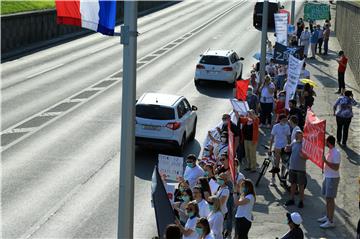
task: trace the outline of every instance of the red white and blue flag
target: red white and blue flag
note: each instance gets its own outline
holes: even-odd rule
[[[79,26],[85,28],[101,33],[105,35],[114,35],[115,22],[116,16],[116,0],[56,0],[57,22],[59,24],[63,24]]]

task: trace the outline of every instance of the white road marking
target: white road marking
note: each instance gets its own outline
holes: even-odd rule
[[[60,67],[64,65],[64,63],[57,65],[46,69],[37,73],[27,76],[26,79],[29,79],[42,74],[55,69]]]

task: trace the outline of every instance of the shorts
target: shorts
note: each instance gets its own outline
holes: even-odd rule
[[[322,186],[322,194],[327,198],[336,198],[337,192],[338,187],[340,178],[324,178]]]
[[[306,173],[305,171],[291,170],[290,168],[289,173],[289,181],[291,184],[306,185],[307,181]]]

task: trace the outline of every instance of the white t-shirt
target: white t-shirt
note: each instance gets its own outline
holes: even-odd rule
[[[290,136],[290,128],[288,124],[282,125],[279,123],[273,126],[271,133],[274,137],[274,147],[278,149],[284,148],[288,143],[287,137]]]
[[[204,200],[203,199],[199,202],[198,203],[199,211],[199,215],[200,217],[204,217],[206,218],[209,214],[210,212],[208,203]]]
[[[204,239],[215,239],[214,235],[210,232],[209,234],[204,237]]]
[[[193,168],[189,168],[191,167],[186,166],[184,174],[184,179],[188,181],[191,189],[196,185],[198,178],[203,176],[204,174],[204,172],[202,168],[198,165],[197,165]]]
[[[338,149],[334,147],[335,148],[330,149],[326,155],[326,157],[327,161],[328,161],[335,164],[340,164],[341,159],[341,155],[339,150]],[[336,171],[332,169],[326,164],[324,166],[324,176],[327,178],[336,178],[340,177],[340,175],[339,171],[340,170]]]
[[[244,205],[239,205],[237,208],[236,215],[235,213],[235,218],[239,218],[244,217],[249,221],[251,222],[253,221],[253,217],[252,214],[253,208],[255,201],[255,199],[253,195],[251,194],[249,194],[244,197],[249,200],[249,203],[248,203]]]
[[[267,86],[264,86],[261,91],[261,95],[260,100],[261,103],[273,103],[274,100],[273,95],[274,94],[270,94],[268,88],[273,89],[275,89],[275,87],[274,83],[270,82],[271,83]]]
[[[216,194],[216,196],[220,199],[224,196],[226,196],[226,199],[223,205],[221,205],[221,211],[223,214],[224,216],[228,211],[227,206],[226,206],[228,198],[229,198],[230,192],[227,186],[223,188],[219,188],[219,189]]]
[[[299,126],[297,126],[293,128],[295,129],[292,130],[291,137],[291,142],[289,143],[291,143],[295,140],[297,139],[295,139],[296,131],[301,130]]]
[[[190,229],[194,231],[188,236],[183,235],[183,239],[198,239],[198,236],[195,229],[196,228],[196,224],[198,219],[197,217],[193,217],[192,220],[190,217],[187,221],[185,225],[185,229],[187,230]]]
[[[222,235],[223,229],[224,215],[219,211],[215,212],[211,212],[207,218],[210,226],[211,231],[213,234],[215,239],[223,239]]]

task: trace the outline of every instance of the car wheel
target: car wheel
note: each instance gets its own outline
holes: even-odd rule
[[[193,141],[195,138],[196,133],[196,129],[197,119],[195,119],[194,124],[194,126],[192,132],[190,136],[189,141]]]
[[[182,138],[181,144],[178,146],[177,150],[176,150],[178,155],[181,156],[184,150],[186,141],[186,134],[185,132]]]
[[[194,83],[197,88],[200,84],[200,80],[195,78],[194,79]]]

